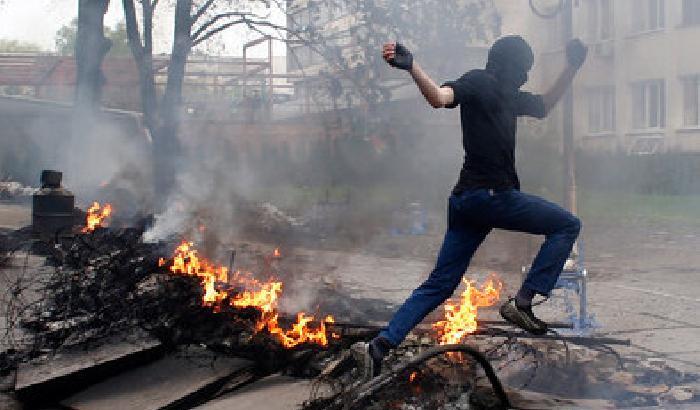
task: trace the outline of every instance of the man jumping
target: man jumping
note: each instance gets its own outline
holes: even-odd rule
[[[505,320],[533,334],[547,333],[547,324],[532,314],[532,298],[537,294],[548,296],[555,285],[581,228],[580,220],[562,207],[538,197],[521,192],[514,159],[517,116],[544,118],[561,98],[586,59],[587,49],[579,40],[571,40],[566,47],[567,65],[548,92],[540,96],[519,90],[525,84],[534,61],[533,51],[521,36],[507,36],[499,39],[490,48],[485,69],[471,70],[456,80],[447,82],[440,87],[422,70],[406,47],[396,42],[383,45],[383,58],[393,67],[408,71],[428,103],[435,108],[460,108],[465,160],[458,181],[449,198],[447,231],[434,268],[425,282],[414,291],[395,314],[386,328],[371,342],[354,347],[365,369],[365,376],[373,377],[379,374],[382,360],[391,349],[399,345],[410,331],[428,314],[450,297],[459,284],[472,256],[490,231],[495,228],[544,235],[545,239],[521,287],[514,298],[503,304],[499,312]]]

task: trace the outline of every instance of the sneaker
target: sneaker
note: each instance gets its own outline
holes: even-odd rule
[[[510,299],[500,307],[500,313],[503,318],[510,323],[526,331],[535,335],[544,335],[547,331],[547,324],[543,321],[537,318],[532,311],[531,305],[525,308],[517,306],[514,299]]]
[[[381,337],[378,337],[367,343],[363,342],[354,343],[351,347],[353,357],[361,370],[362,380],[366,382],[381,374],[381,369],[383,358],[391,348],[391,346],[388,341]]]

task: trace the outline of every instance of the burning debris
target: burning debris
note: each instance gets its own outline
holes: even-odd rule
[[[98,202],[93,202],[93,204],[87,209],[86,224],[82,231],[84,233],[88,233],[93,231],[97,228],[106,226],[107,219],[111,216],[112,212],[112,204],[106,204],[102,207]]]
[[[279,320],[278,302],[283,290],[283,283],[273,278],[263,281],[256,279],[249,273],[235,272],[229,277],[228,267],[220,266],[215,266],[205,259],[200,257],[192,242],[183,242],[176,248],[174,256],[168,268],[174,274],[194,276],[200,278],[204,290],[203,305],[211,307],[214,312],[220,312],[225,304],[233,308],[246,309],[252,308],[260,311],[260,316],[254,325],[254,329],[258,332],[265,330],[286,348],[291,348],[301,344],[318,344],[322,346],[328,345],[325,323],[331,323],[335,320],[329,314],[315,329],[309,325],[315,321],[314,316],[308,315],[304,312],[298,312],[295,323],[287,330],[280,327]],[[279,249],[275,248],[271,257],[276,258],[282,257]],[[168,262],[162,257],[159,261],[159,266],[167,266]]]

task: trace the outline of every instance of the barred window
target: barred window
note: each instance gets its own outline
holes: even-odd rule
[[[635,0],[630,2],[632,9],[632,28],[634,32],[640,32],[657,30],[665,28],[665,0]]]
[[[588,95],[588,113],[589,133],[595,133],[610,132],[615,130],[615,91],[614,87],[596,87],[589,89]]]
[[[700,127],[700,106],[699,102],[700,98],[700,75],[694,75],[682,79],[684,100],[683,107],[684,105],[683,125],[686,127]]]
[[[683,0],[682,15],[682,21],[683,25],[696,25],[700,24],[700,1],[696,0]]]
[[[636,129],[665,128],[666,109],[665,104],[665,81],[660,79],[656,79],[633,83],[632,88],[632,107],[633,111],[632,116],[633,122],[632,126]]]

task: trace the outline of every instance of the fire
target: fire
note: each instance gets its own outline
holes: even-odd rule
[[[223,301],[227,296],[228,292],[217,290],[216,282],[227,282],[228,278],[228,269],[225,267],[217,267],[210,264],[206,260],[199,257],[196,249],[193,249],[193,244],[190,242],[183,242],[176,248],[170,271],[176,274],[181,274],[195,276],[201,278],[204,289],[203,304],[210,305]],[[162,258],[159,263],[162,267],[166,262]]]
[[[184,242],[176,248],[174,257],[169,268],[172,273],[195,276],[201,278],[205,293],[203,297],[203,305],[212,307],[216,313],[225,301],[235,308],[254,308],[260,310],[260,317],[255,324],[255,330],[259,332],[265,329],[286,348],[291,348],[304,343],[312,343],[324,346],[328,344],[326,324],[334,321],[332,316],[327,316],[316,328],[310,325],[315,322],[315,317],[302,312],[298,313],[296,321],[288,331],[279,325],[278,301],[282,293],[283,283],[273,279],[263,282],[253,278],[251,274],[245,274],[237,271],[229,278],[228,268],[215,266],[199,256],[192,242]],[[243,290],[229,293],[217,288],[217,283],[226,283]],[[158,261],[160,266],[165,266],[168,262],[162,258]],[[276,249],[274,255],[280,252]]]
[[[473,333],[477,328],[477,318],[478,308],[482,307],[491,306],[497,303],[500,297],[500,293],[502,288],[502,282],[494,276],[490,276],[485,283],[479,290],[475,285],[473,281],[465,279],[466,288],[460,296],[459,302],[447,301],[444,306],[445,312],[445,320],[439,321],[432,326],[437,329],[440,338],[440,344],[454,344],[458,343],[469,334]]]
[[[263,313],[263,318],[267,315],[271,315],[276,312],[277,302],[282,291],[282,283],[271,281],[266,283],[262,283],[257,290],[246,290],[235,296],[231,301],[231,305],[240,308],[253,307],[258,309]],[[266,321],[260,321],[257,325],[258,330],[262,330],[267,325]]]
[[[307,326],[314,321],[314,316],[307,315],[303,312],[297,313],[297,320],[290,330],[283,330],[277,323],[277,313],[267,321],[267,326],[270,333],[274,336],[287,348],[291,348],[303,343],[312,343],[326,346],[328,343],[326,328],[326,323],[334,323],[333,316],[327,316],[315,330]]]
[[[86,233],[94,231],[97,227],[101,227],[106,219],[111,216],[112,212],[112,204],[106,204],[103,208],[98,202],[94,202],[87,211],[86,225],[81,232]]]
[[[413,383],[417,378],[418,376],[418,372],[416,371],[412,371],[409,377],[409,383]]]
[[[279,258],[281,257],[281,253],[279,249],[280,248],[275,248],[273,252],[273,257],[275,258]]]

